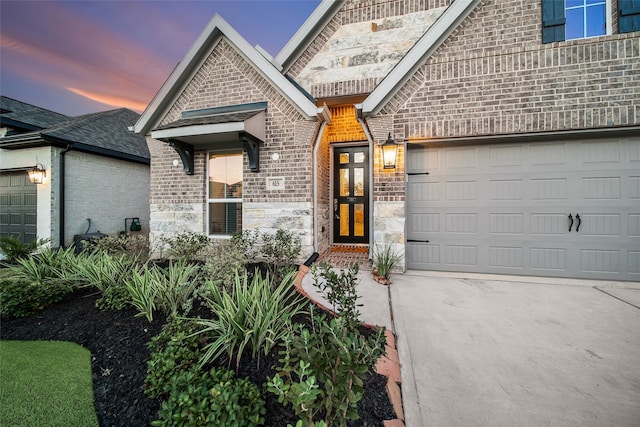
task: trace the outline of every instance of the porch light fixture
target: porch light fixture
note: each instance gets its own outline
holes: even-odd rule
[[[384,169],[395,169],[398,149],[398,145],[392,138],[390,132],[386,141],[381,145],[383,157],[383,161]]]
[[[28,174],[30,182],[36,184],[42,184],[44,181],[46,177],[46,171],[41,163],[37,163],[36,166],[35,165],[33,169],[28,170]]]

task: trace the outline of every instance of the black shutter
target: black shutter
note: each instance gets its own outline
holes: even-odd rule
[[[547,43],[565,40],[565,19],[564,0],[542,0],[542,42]]]
[[[640,31],[640,0],[618,0],[618,21],[619,33],[625,33],[629,32]]]

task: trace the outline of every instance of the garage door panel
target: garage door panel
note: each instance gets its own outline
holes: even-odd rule
[[[639,280],[638,256],[640,245],[640,140],[610,140],[491,145],[485,146],[423,149],[409,146],[407,157],[412,158],[414,153],[426,160],[425,152],[431,152],[430,158],[439,160],[440,169],[431,169],[415,160],[411,167],[430,174],[408,177],[407,194],[407,239],[417,241],[407,245],[407,267],[451,271],[467,271],[626,280]]]
[[[24,243],[28,243],[36,239],[37,231],[37,187],[29,181],[25,171],[0,174],[0,235],[5,236],[13,236],[19,239]]]

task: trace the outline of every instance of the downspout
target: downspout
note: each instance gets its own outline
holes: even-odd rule
[[[318,242],[318,195],[317,158],[323,135],[327,122],[322,120],[318,133],[313,150],[312,164],[313,174],[312,172],[313,186],[313,223],[314,221],[313,230],[313,240],[314,252],[318,252],[319,247]]]
[[[362,115],[362,104],[355,104],[357,119],[361,126],[366,136],[369,143],[369,181],[371,187],[369,193],[369,205],[371,208],[369,211],[369,258],[371,261],[373,254],[373,250],[375,241],[374,236],[374,203],[373,199],[374,177],[374,143],[369,129]]]
[[[72,149],[72,144],[68,144],[66,148],[60,153],[60,195],[59,222],[59,247],[64,248],[65,226],[65,186],[66,188],[65,179],[65,157],[66,153]]]

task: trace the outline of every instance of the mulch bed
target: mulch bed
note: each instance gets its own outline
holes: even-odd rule
[[[1,318],[0,338],[4,340],[49,340],[70,341],[78,343],[91,351],[95,404],[100,426],[147,426],[155,419],[160,408],[160,401],[149,399],[143,394],[143,386],[150,354],[146,344],[162,330],[162,319],[155,319],[152,324],[142,317],[135,317],[136,311],[131,309],[120,311],[101,311],[94,306],[99,295],[92,291],[83,290],[73,293],[63,300],[27,318]],[[358,407],[360,418],[348,426],[383,426],[383,420],[395,418],[385,390],[386,378],[374,373],[365,383],[365,394]],[[239,376],[246,377],[256,384],[261,384],[268,376],[273,376],[277,357],[273,356],[261,359],[259,368],[253,360],[243,361],[238,372]],[[282,406],[272,394],[266,393],[267,405],[266,426],[283,427],[290,423],[295,425],[296,417],[290,409]]]

